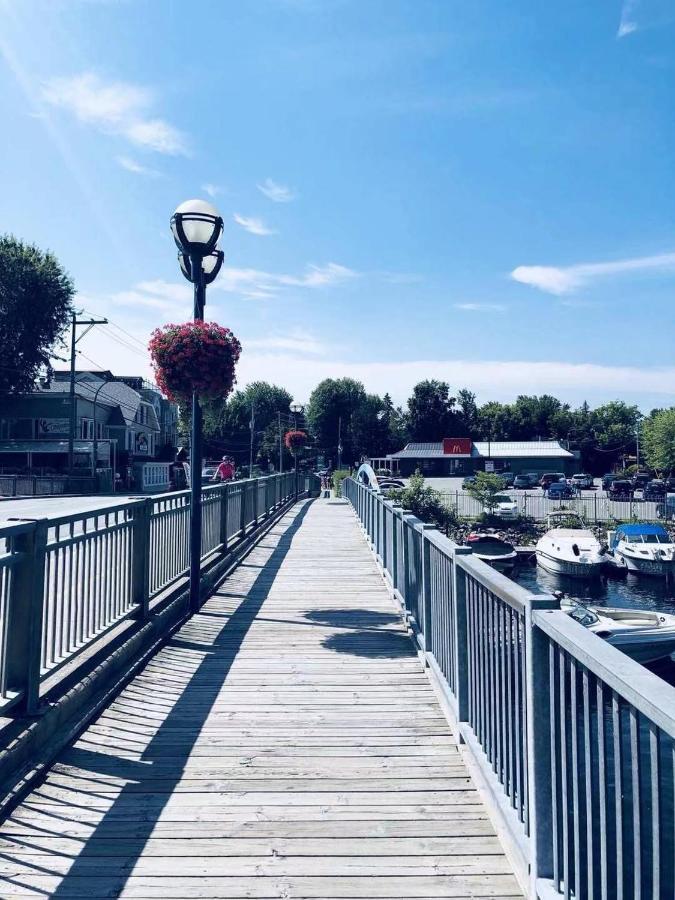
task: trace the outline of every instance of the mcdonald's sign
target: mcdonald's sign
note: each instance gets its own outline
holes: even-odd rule
[[[443,455],[467,456],[471,456],[472,444],[472,440],[469,438],[443,438]]]

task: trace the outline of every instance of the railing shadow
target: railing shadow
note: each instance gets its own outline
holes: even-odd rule
[[[89,895],[113,897],[120,896],[159,819],[182,777],[185,765],[229,673],[238,652],[269,593],[280,568],[312,502],[307,502],[289,512],[294,518],[276,542],[264,567],[252,582],[246,597],[235,600],[225,591],[211,596],[224,599],[221,614],[209,609],[208,618],[193,617],[159,653],[177,649],[178,655],[197,652],[205,653],[191,675],[181,668],[188,683],[171,685],[171,692],[181,692],[167,713],[162,707],[167,695],[158,696],[155,708],[149,699],[145,724],[151,736],[136,760],[124,756],[128,740],[140,736],[122,720],[110,727],[119,742],[121,755],[81,749],[67,751],[68,763],[84,771],[64,778],[67,786],[80,777],[85,782],[80,788],[59,788],[59,779],[49,775],[30,797],[52,805],[50,809],[43,809],[33,831],[50,834],[44,823],[54,816],[54,850],[40,856],[39,863],[13,858],[22,872],[0,879],[0,896],[4,896],[1,883],[26,886],[57,900],[81,896],[87,878],[97,881]],[[76,832],[90,829],[72,863],[58,846],[69,821]],[[22,855],[29,851],[37,835],[29,833],[30,823],[13,814],[7,821],[12,824],[11,842],[24,846]],[[124,852],[118,857],[101,858],[101,848],[119,840],[123,828]],[[31,886],[31,874],[61,879],[52,891]],[[95,782],[107,778],[114,789],[115,779],[126,780],[117,793],[96,794]],[[161,777],[150,777],[154,766],[160,767]],[[69,817],[68,810],[80,809],[79,815]],[[170,759],[170,770],[162,765],[165,759]],[[65,861],[70,863],[67,872],[62,872]],[[141,730],[140,739],[145,741],[145,732]]]

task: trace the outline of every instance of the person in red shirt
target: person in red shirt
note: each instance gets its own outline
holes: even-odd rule
[[[228,481],[233,479],[234,475],[234,467],[232,462],[229,457],[224,456],[218,467],[213,480],[222,481]]]

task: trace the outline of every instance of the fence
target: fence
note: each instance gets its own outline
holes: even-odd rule
[[[0,497],[75,494],[91,494],[97,492],[97,480],[92,476],[25,475],[0,475]],[[111,477],[108,473],[109,486],[109,490],[111,485]],[[106,470],[109,474],[111,470]]]
[[[675,689],[561,612],[554,597],[531,594],[370,488],[347,478],[342,492],[354,507],[386,577],[413,630],[420,649],[457,722],[457,729],[505,833],[521,880],[533,898],[573,897],[581,900],[673,897],[675,890],[674,798],[675,762]]]
[[[639,499],[613,500],[606,496],[590,495],[582,495],[563,500],[547,498],[543,493],[512,492],[508,495],[517,502],[520,515],[544,522],[549,514],[564,509],[574,510],[590,523],[605,523],[610,524],[617,521],[623,522],[633,520],[654,521],[662,514],[663,502]],[[442,500],[448,508],[453,509],[460,518],[477,519],[484,513],[484,506],[466,492],[441,492]]]
[[[0,526],[0,712],[35,710],[43,681],[104,636],[125,618],[148,619],[151,601],[188,572],[190,501],[189,490],[109,504],[104,507],[36,521],[20,521]],[[290,473],[203,488],[202,495],[203,524],[202,560],[227,549],[296,495],[295,476]],[[314,476],[299,476],[298,492],[315,492]]]

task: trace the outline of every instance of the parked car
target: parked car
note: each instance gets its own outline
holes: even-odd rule
[[[593,476],[583,473],[579,473],[574,475],[573,475],[570,481],[573,486],[579,489],[588,489],[593,487]]]
[[[667,493],[675,493],[675,476],[672,475],[664,479]]]
[[[531,487],[536,487],[539,483],[541,473],[533,472],[527,472],[529,473],[524,473],[530,480]]]
[[[506,488],[511,488],[514,484],[515,474],[511,472],[499,472],[499,476],[503,483]]]
[[[570,485],[565,482],[558,481],[550,484],[546,491],[546,496],[550,499],[554,499],[558,500],[574,498],[577,494],[576,490]]]
[[[615,500],[630,500],[633,496],[634,490],[632,482],[627,479],[621,479],[617,478],[611,483],[609,490],[609,498]]]
[[[644,490],[647,484],[652,480],[652,476],[649,474],[644,472],[640,472],[635,474],[632,479],[633,490]]]
[[[387,496],[393,491],[397,491],[403,489],[405,486],[402,481],[395,479],[383,479],[378,481],[379,486],[381,493]]]
[[[613,482],[620,477],[614,474],[608,473],[603,476],[601,484],[604,491],[609,491],[610,487]]]
[[[463,479],[462,483],[462,487],[464,488],[468,487],[468,486],[476,483],[476,477],[472,475],[471,476],[467,476]]]
[[[645,500],[661,500],[665,497],[667,490],[665,481],[658,479],[653,479],[644,486],[644,493],[643,495]]]
[[[532,486],[532,482],[530,476],[525,474],[520,474],[515,476],[513,484],[513,487],[517,489],[528,489]]]
[[[485,507],[484,513],[491,514],[500,519],[512,521],[518,519],[520,515],[517,502],[510,496],[506,494],[499,494],[494,497],[492,508]]]
[[[557,472],[559,473],[546,473],[542,475],[539,481],[539,485],[546,491],[552,483],[565,482],[565,477],[564,473]]]

